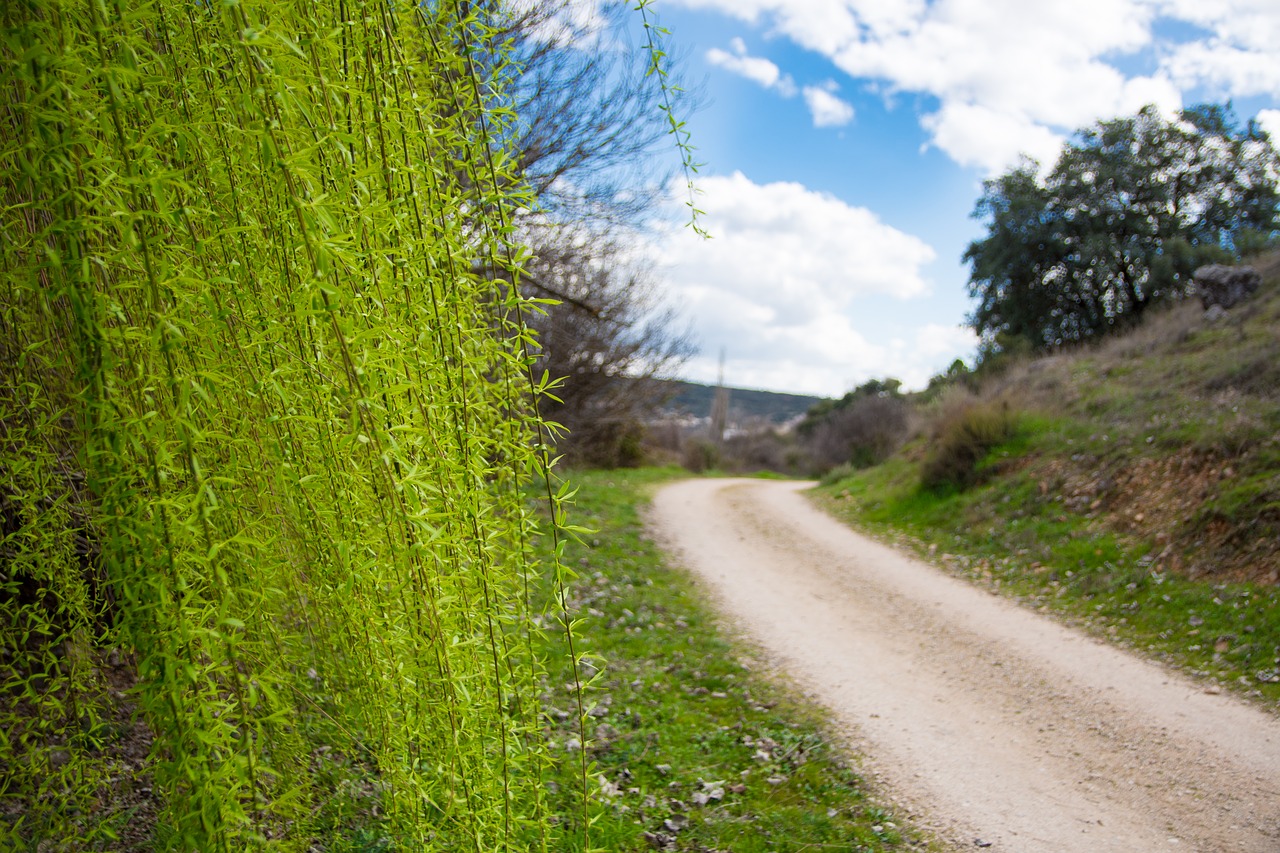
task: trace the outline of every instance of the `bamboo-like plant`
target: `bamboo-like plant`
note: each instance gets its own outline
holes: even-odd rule
[[[587,813],[578,818],[552,822],[543,805],[537,628],[528,590],[532,573],[565,571],[531,557],[540,522],[524,497],[530,481],[550,481],[521,297],[508,213],[529,202],[495,144],[504,121],[501,48],[488,43],[482,4],[388,0],[13,0],[0,13],[0,610],[0,849],[306,850],[366,846],[418,850],[552,849],[567,825],[586,835]],[[561,523],[561,491],[548,490],[554,526]]]

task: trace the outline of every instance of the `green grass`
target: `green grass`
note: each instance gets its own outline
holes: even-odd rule
[[[601,669],[589,691],[588,756],[592,763],[591,780],[601,797],[591,836],[591,846],[612,851],[668,850],[761,853],[804,850],[883,851],[926,848],[926,843],[868,792],[868,786],[827,732],[825,719],[772,678],[719,625],[687,574],[664,565],[657,546],[644,535],[639,508],[654,485],[681,475],[678,470],[650,470],[574,473],[578,490],[573,522],[596,530],[566,547],[566,563],[579,574],[570,590],[570,604],[579,621],[576,641]],[[564,795],[576,785],[578,746],[569,673],[552,671],[545,696],[551,737],[561,758],[552,787]],[[572,815],[569,798],[562,814]]]
[[[1043,488],[1031,463],[968,490],[932,491],[921,488],[916,465],[900,456],[883,465],[822,486],[815,499],[835,516],[880,537],[911,547],[953,572],[1120,643],[1177,665],[1207,683],[1229,688],[1274,707],[1280,702],[1280,592],[1274,585],[1197,580],[1162,570],[1158,544],[1117,530],[1090,507],[1066,508],[1059,494]],[[1020,454],[1056,450],[1065,433],[1042,421],[1040,439],[1020,437],[994,451],[991,458],[1015,462]],[[1264,488],[1254,479],[1245,479],[1223,499],[1256,500]]]

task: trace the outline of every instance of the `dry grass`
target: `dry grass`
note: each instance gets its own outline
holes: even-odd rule
[[[950,487],[965,488],[979,480],[979,465],[992,449],[1011,438],[1016,430],[1017,416],[1006,400],[977,400],[964,395],[947,395],[941,402],[934,422],[930,450],[921,469],[921,482],[926,488],[937,489]]]

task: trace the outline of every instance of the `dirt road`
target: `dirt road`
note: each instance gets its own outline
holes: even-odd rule
[[[656,536],[675,559],[705,581],[721,609],[813,697],[827,706],[887,789],[957,849],[1055,853],[1115,851],[1280,851],[1280,721],[1225,695],[1216,695],[1160,667],[1095,641],[852,532],[812,507],[799,491],[805,484],[747,480],[694,480],[667,486],[656,495],[651,517]]]

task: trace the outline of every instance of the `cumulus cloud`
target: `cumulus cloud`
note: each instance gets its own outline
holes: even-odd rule
[[[1280,144],[1280,110],[1261,110],[1257,116],[1257,120],[1262,127],[1271,137],[1273,144]]]
[[[803,94],[805,102],[812,116],[815,127],[836,127],[846,125],[852,121],[855,113],[852,105],[837,96],[838,86],[834,81],[828,80],[822,85],[804,87]]]
[[[1205,30],[1209,39],[1224,45],[1236,44],[1246,49],[1264,51],[1269,49],[1274,51],[1280,43],[1280,11],[1272,0],[1217,0],[1209,4],[1202,0],[1160,0],[1159,5],[1161,13],[1171,18],[1193,24]]]
[[[851,381],[894,372],[889,344],[873,342],[871,331],[859,325],[859,307],[873,299],[908,300],[925,296],[930,291],[921,269],[935,259],[935,251],[921,239],[889,226],[870,211],[790,181],[758,185],[742,174],[701,178],[703,225],[713,234],[710,241],[699,240],[686,229],[666,234],[656,250],[671,291],[694,323],[704,354],[690,366],[689,375],[711,381],[720,347],[728,348],[734,384],[834,394],[849,389]]]
[[[922,125],[932,134],[932,143],[961,165],[979,167],[989,174],[999,173],[1018,161],[1020,155],[1030,156],[1044,167],[1053,167],[1062,148],[1064,136],[1015,113],[998,111],[974,104],[953,102],[945,104],[938,112],[922,117]]]
[[[1163,61],[1162,68],[1180,85],[1187,88],[1203,84],[1223,96],[1244,97],[1254,95],[1280,96],[1280,5],[1271,0],[1221,0],[1207,4],[1199,0],[1161,0],[1161,11],[1169,17],[1202,28],[1203,36],[1177,46]]]
[[[785,97],[792,97],[796,91],[795,85],[790,77],[782,73],[778,66],[768,59],[749,55],[745,43],[739,38],[734,38],[731,42],[731,51],[726,51],[719,48],[710,48],[705,55],[707,62],[749,79],[767,89],[775,89]]]
[[[707,227],[715,237],[710,241],[681,243],[691,253],[678,257],[687,267],[698,271],[700,280],[719,283],[733,292],[749,292],[773,301],[793,302],[793,296],[810,295],[808,308],[788,308],[819,313],[828,301],[842,306],[854,297],[875,293],[907,298],[924,294],[928,290],[918,268],[934,259],[933,250],[918,238],[888,226],[868,209],[851,206],[830,194],[816,192],[794,181],[757,185],[739,171],[730,176],[712,176],[698,180]]]
[[[1165,63],[1172,77],[1183,86],[1191,87],[1203,82],[1220,91],[1238,96],[1267,95],[1280,94],[1280,55],[1241,48],[1212,41],[1181,45]]]
[[[946,356],[958,352],[973,352],[979,343],[978,336],[971,327],[958,325],[952,326],[937,324],[927,324],[917,330],[914,342],[914,349],[930,359],[940,356]]]
[[[914,331],[908,340],[896,339],[890,343],[888,355],[889,363],[894,365],[894,370],[887,373],[903,381],[904,387],[910,390],[919,390],[927,387],[929,379],[946,369],[949,364],[958,358],[972,362],[979,340],[972,328],[956,325],[927,324]],[[877,377],[887,374],[882,371]]]
[[[1042,158],[1064,134],[1099,120],[1133,112],[1150,102],[1167,112],[1182,107],[1183,93],[1205,85],[1220,96],[1280,95],[1280,2],[1266,0],[1040,0],[672,0],[686,6],[717,11],[757,25],[823,55],[851,77],[872,83],[889,98],[900,92],[923,93],[938,99],[938,108],[921,119],[934,145],[959,162],[994,171],[1009,167],[1022,152]],[[1155,40],[1157,23],[1189,24],[1194,34],[1175,45]],[[1127,59],[1148,65],[1139,76],[1121,70]]]

